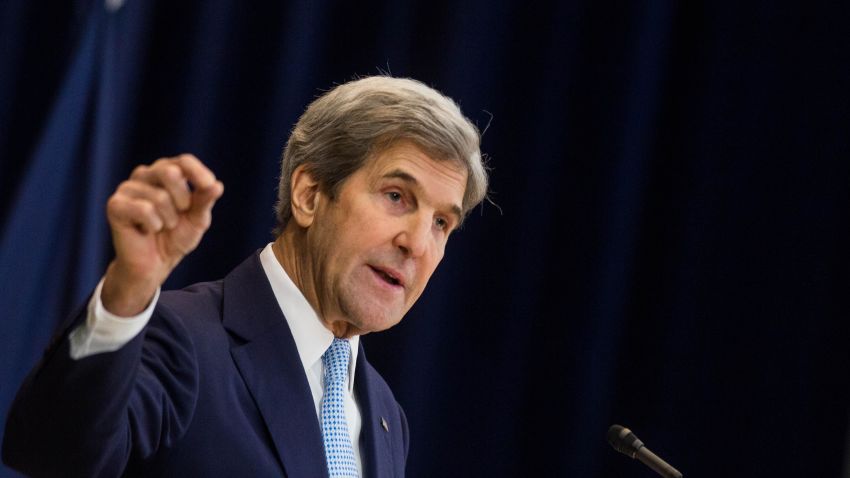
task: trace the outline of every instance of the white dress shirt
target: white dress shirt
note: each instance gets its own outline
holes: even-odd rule
[[[311,390],[318,420],[320,420],[320,409],[323,392],[323,366],[321,357],[335,339],[332,332],[324,326],[314,310],[275,257],[270,242],[260,254],[260,261],[276,299],[291,331]],[[138,335],[150,319],[160,294],[159,289],[146,309],[136,316],[126,318],[114,315],[105,309],[101,301],[102,279],[89,301],[86,321],[70,333],[70,354],[73,359],[79,359],[99,353],[117,350]],[[348,429],[354,450],[359,476],[363,476],[359,439],[362,425],[362,417],[353,392],[354,375],[360,337],[355,336],[349,339],[351,354],[347,392],[345,396],[345,410]]]

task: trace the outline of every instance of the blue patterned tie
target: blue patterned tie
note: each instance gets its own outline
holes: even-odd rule
[[[348,377],[348,370],[350,358],[350,346],[348,340],[335,338],[331,345],[322,357],[324,369],[324,393],[321,404],[321,422],[324,445],[328,468],[330,477],[358,477],[358,473],[353,448],[346,421],[344,400]]]

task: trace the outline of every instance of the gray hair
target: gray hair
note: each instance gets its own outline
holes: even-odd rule
[[[334,198],[345,180],[374,155],[399,141],[405,140],[413,142],[435,160],[457,162],[469,173],[461,207],[464,216],[487,196],[488,178],[479,148],[480,138],[478,130],[462,113],[454,101],[419,81],[385,76],[371,76],[339,85],[321,96],[310,104],[293,129],[283,153],[277,203],[275,209],[278,223],[275,232],[279,234],[291,218],[291,176],[297,167],[305,165],[325,193]]]

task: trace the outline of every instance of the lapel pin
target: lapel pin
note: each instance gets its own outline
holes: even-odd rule
[[[388,428],[388,424],[384,417],[383,418],[382,416],[380,420],[382,428],[387,432],[389,431]]]

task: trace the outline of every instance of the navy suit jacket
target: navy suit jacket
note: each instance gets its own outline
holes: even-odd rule
[[[68,332],[85,318],[85,306],[57,335],[20,389],[8,417],[2,456],[8,465],[36,476],[249,476],[326,477],[327,473],[320,428],[310,389],[292,336],[256,253],[220,281],[196,284],[180,291],[163,292],[150,322],[142,333],[116,352],[98,354],[75,361],[69,358]],[[355,393],[362,412],[361,450],[365,477],[403,477],[408,448],[407,419],[386,383],[367,361],[361,345],[355,371]]]

